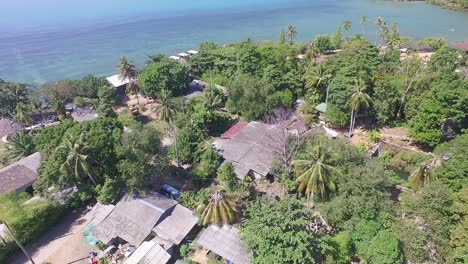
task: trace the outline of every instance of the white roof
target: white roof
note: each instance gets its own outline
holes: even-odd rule
[[[189,55],[186,53],[179,53],[178,56],[183,57],[185,57]]]
[[[187,53],[192,54],[198,54],[198,51],[194,50],[190,50],[188,51],[187,52]]]
[[[119,74],[115,74],[117,75],[113,75],[106,78],[107,81],[115,87],[119,87],[127,84],[131,81],[130,80],[129,78],[121,78]]]
[[[170,56],[169,58],[176,60],[179,60],[181,58],[178,56]]]
[[[338,132],[335,131],[335,130],[328,128],[324,126],[323,127],[323,128],[327,134],[329,134],[331,137],[336,138],[338,136]]]
[[[148,264],[164,264],[168,262],[171,257],[171,255],[166,251],[160,245],[153,241],[147,241],[142,243],[140,247],[138,247],[136,251],[123,263],[126,264],[139,264],[143,263]]]

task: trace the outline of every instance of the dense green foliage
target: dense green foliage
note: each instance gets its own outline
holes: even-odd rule
[[[286,198],[278,201],[267,198],[260,198],[251,203],[245,212],[247,220],[241,226],[241,236],[248,249],[252,250],[254,254],[252,263],[315,263],[315,257],[320,250],[319,245],[319,239],[311,234],[306,228],[311,220],[311,215],[308,211],[304,210],[302,203],[292,198]]]
[[[175,95],[182,95],[186,90],[189,83],[189,79],[186,67],[168,58],[162,58],[158,61],[149,63],[141,72],[138,78],[138,82],[144,92],[151,96],[156,96],[163,90],[171,91]]]
[[[62,216],[64,210],[61,206],[53,205],[50,201],[42,199],[26,203],[31,197],[28,193],[22,193],[18,195],[14,193],[7,193],[0,195],[0,220],[7,222],[14,234],[23,245],[27,245],[34,241],[38,236],[52,225]],[[7,263],[7,258],[17,247],[15,243],[7,235],[5,238],[8,242],[6,246],[0,246],[0,262]]]

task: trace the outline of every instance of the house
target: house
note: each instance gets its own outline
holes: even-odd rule
[[[3,142],[7,142],[10,137],[14,136],[18,132],[23,130],[23,126],[13,121],[12,119],[8,118],[0,118],[0,138]]]
[[[265,177],[269,174],[271,165],[274,160],[287,139],[287,135],[284,134],[284,129],[277,125],[271,125],[259,122],[253,122],[247,123],[243,122],[239,122],[225,132],[220,139],[216,140],[213,144],[225,160],[232,163],[237,176],[241,180],[248,175],[256,179]]]
[[[229,261],[228,263],[239,264],[248,264],[251,262],[246,250],[240,238],[239,231],[237,228],[231,226],[225,225],[221,227],[214,225],[210,225],[202,232],[196,243],[200,246],[211,251]]]
[[[139,246],[146,240],[157,237],[161,241],[169,245],[173,244],[178,246],[196,224],[198,219],[194,212],[182,206],[175,201],[164,196],[158,193],[149,193],[146,197],[141,197],[126,195],[119,201],[111,213],[105,219],[92,229],[90,233],[98,240],[107,245],[124,240],[134,246]]]
[[[12,191],[23,192],[30,188],[38,176],[38,172],[41,162],[41,156],[39,152],[35,153],[20,160],[1,169],[0,170],[0,194]]]

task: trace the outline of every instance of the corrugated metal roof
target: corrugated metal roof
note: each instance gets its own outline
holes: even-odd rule
[[[24,127],[19,124],[8,118],[0,118],[0,138],[1,138],[15,134],[23,129],[23,128]]]
[[[240,238],[238,229],[234,227],[225,225],[226,226],[219,227],[214,225],[210,225],[202,232],[197,242],[197,244],[207,249],[212,251],[223,258],[232,262],[235,264],[250,264],[250,258]]]
[[[39,152],[35,153],[22,159],[4,168],[0,169],[0,194],[6,192],[24,189],[32,185],[32,184],[37,178],[38,174],[38,170],[40,166],[41,160],[41,156]]]
[[[183,240],[196,224],[198,221],[196,214],[190,210],[180,205],[176,205],[173,209],[168,210],[166,213],[156,225],[153,229],[156,234],[162,238],[171,242],[177,245]]]
[[[140,247],[138,247],[134,253],[123,263],[125,264],[164,264],[168,262],[171,257],[171,255],[158,244],[154,241],[147,241],[142,243]]]

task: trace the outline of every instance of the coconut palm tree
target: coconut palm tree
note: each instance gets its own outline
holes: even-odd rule
[[[362,34],[364,37],[365,33],[365,25],[366,25],[368,21],[368,17],[367,16],[363,16],[360,18],[360,22],[362,26]]]
[[[351,21],[347,20],[346,19],[343,23],[343,27],[347,32],[351,27]]]
[[[32,139],[28,134],[21,132],[19,132],[14,136],[8,144],[7,149],[8,153],[7,154],[7,158],[10,163],[15,162],[19,160],[24,157],[28,156],[34,153],[35,152],[35,148]]]
[[[43,112],[43,107],[42,102],[37,98],[35,98],[31,100],[31,104],[32,110],[39,114],[41,117],[41,122],[44,123],[45,123]]]
[[[202,212],[201,217],[203,225],[211,224],[218,225],[225,225],[233,224],[236,219],[237,208],[234,199],[221,191],[217,191],[211,195],[209,199],[208,204],[204,207],[199,208],[199,210],[203,209]]]
[[[85,142],[83,142],[82,138],[66,137],[61,145],[57,147],[57,151],[63,152],[66,156],[65,162],[61,165],[60,170],[65,174],[74,176],[75,179],[79,180],[84,177],[88,177],[94,185],[98,185],[95,179],[95,174],[92,168],[91,162],[91,158],[88,154],[90,151],[90,149]]]
[[[295,26],[291,24],[289,24],[287,30],[287,35],[290,43],[292,46],[294,38],[297,36],[297,31]]]
[[[351,118],[350,123],[349,138],[351,138],[352,133],[354,129],[355,121],[357,113],[362,107],[366,108],[370,106],[371,99],[369,95],[365,93],[365,92],[367,88],[365,83],[362,79],[358,78],[360,79],[356,79],[354,84],[352,87],[352,89],[350,97],[347,103],[351,110]]]
[[[19,102],[18,104],[17,102],[16,108],[15,121],[28,126],[32,124],[31,110],[28,106],[21,102]]]
[[[337,188],[332,178],[342,176],[339,170],[332,166],[334,159],[333,155],[327,150],[322,142],[318,144],[309,144],[304,151],[299,152],[296,158],[292,163],[294,167],[295,173],[300,176],[295,180],[298,184],[298,191],[307,194],[307,207],[316,194],[321,197],[326,197],[329,192],[334,192]]]
[[[159,116],[161,120],[169,124],[172,123],[174,117],[176,113],[177,106],[172,97],[172,92],[167,90],[162,90],[159,95],[157,100],[156,100],[158,104],[156,107],[156,112]]]
[[[381,27],[383,23],[383,21],[382,17],[379,16],[376,20],[375,23],[374,23],[377,29],[376,32],[375,41],[376,39],[376,43],[377,45],[379,30]]]
[[[387,23],[384,21],[381,26],[379,30],[379,33],[381,37],[381,45],[386,42],[387,37],[388,39],[389,34],[389,30],[387,26]]]
[[[205,90],[203,94],[203,101],[209,110],[215,110],[221,106],[222,104],[222,92],[220,92],[218,88],[213,85],[210,84]]]
[[[323,65],[324,64],[318,64],[317,66],[309,68],[309,69],[306,74],[306,81],[305,86],[306,88],[310,88],[314,87],[317,89],[323,84],[324,84],[331,78],[331,74],[327,73]]]
[[[434,179],[434,175],[432,172],[432,164],[422,163],[417,169],[413,171],[409,178],[411,185],[414,189],[418,189],[428,183]]]
[[[137,101],[139,105],[138,93],[140,92],[138,86],[134,80],[136,76],[137,71],[135,66],[133,62],[128,60],[128,58],[124,56],[120,57],[120,61],[116,66],[119,76],[120,80],[128,80],[128,82],[126,86],[126,92],[129,93],[135,93],[137,97]]]

